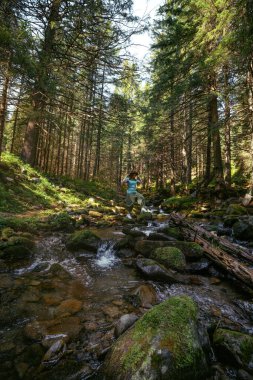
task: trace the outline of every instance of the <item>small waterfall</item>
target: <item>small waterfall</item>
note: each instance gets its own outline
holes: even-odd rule
[[[103,241],[98,249],[97,254],[97,256],[95,262],[96,265],[101,268],[106,269],[113,267],[119,260],[115,255],[115,251],[114,247],[115,245],[115,241]]]

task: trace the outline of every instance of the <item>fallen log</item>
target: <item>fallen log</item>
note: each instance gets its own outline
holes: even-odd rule
[[[223,238],[220,238],[193,223],[187,222],[182,215],[173,212],[170,216],[171,221],[180,228],[185,238],[198,243],[202,246],[206,255],[213,261],[253,289],[253,269],[248,268],[246,264],[239,261],[238,256],[251,262],[252,263],[253,259],[249,251],[230,242]]]

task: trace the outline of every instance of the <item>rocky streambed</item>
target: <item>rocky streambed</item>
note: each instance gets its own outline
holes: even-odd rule
[[[82,230],[70,235],[60,233],[38,237],[33,255],[19,260],[1,258],[0,269],[1,308],[0,315],[0,379],[6,379],[160,379],[253,379],[253,309],[252,294],[245,293],[239,283],[213,265],[204,255],[200,246],[194,243],[185,242],[179,230],[166,222],[153,221],[141,226],[130,226],[125,228]]]

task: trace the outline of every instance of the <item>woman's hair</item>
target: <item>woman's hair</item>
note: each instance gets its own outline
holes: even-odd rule
[[[133,171],[131,172],[130,172],[128,176],[131,178],[139,174],[137,173],[139,172]]]

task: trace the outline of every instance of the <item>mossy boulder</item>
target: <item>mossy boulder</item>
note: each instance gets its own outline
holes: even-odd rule
[[[171,268],[176,270],[183,271],[186,267],[186,262],[185,257],[180,249],[179,249],[175,247],[163,247],[161,248],[157,248],[150,256],[150,258],[155,260],[160,263],[165,264],[163,265],[167,268]]]
[[[203,248],[198,244],[194,242],[178,241],[156,241],[146,240],[142,240],[135,243],[135,250],[139,253],[146,257],[149,257],[155,249],[162,247],[176,247],[181,250],[187,259],[192,260],[197,260],[202,258],[203,256]]]
[[[242,240],[246,240],[253,241],[253,221],[251,220],[239,220],[232,226],[234,236],[238,239]]]
[[[157,231],[165,234],[176,239],[177,240],[184,240],[184,237],[182,233],[178,227],[165,227],[160,229]]]
[[[66,243],[66,247],[70,250],[74,251],[82,249],[86,249],[87,250],[96,252],[99,245],[101,239],[97,236],[91,231],[87,230],[83,230],[81,231],[77,231],[69,236],[69,237]]]
[[[156,380],[161,379],[168,380],[203,379],[207,377],[208,371],[205,355],[198,336],[197,315],[197,307],[193,300],[187,296],[173,297],[154,307],[136,322],[133,328],[129,330],[118,339],[107,356],[104,365],[104,375],[106,380],[113,379],[127,380],[128,379],[149,379]]]
[[[160,241],[144,240],[140,240],[138,241],[137,241],[134,247],[136,251],[146,257],[150,257],[151,253],[156,249],[162,247],[170,246],[170,241]]]
[[[16,234],[14,230],[12,228],[8,227],[4,228],[1,232],[1,236],[3,240],[9,239],[10,237],[15,235]]]
[[[148,279],[157,281],[161,282],[174,283],[182,283],[186,284],[190,282],[189,278],[180,274],[175,271],[165,267],[164,265],[154,260],[147,258],[138,258],[136,261],[136,265],[138,270]]]
[[[237,216],[243,215],[247,215],[247,209],[243,206],[239,204],[230,204],[227,209],[226,212],[227,215],[239,215]]]
[[[35,246],[34,242],[31,240],[25,237],[19,236],[11,236],[8,240],[0,243],[0,257],[5,260],[11,260],[9,261],[16,260],[25,259],[30,257]]]
[[[221,360],[234,365],[236,363],[237,366],[246,370],[253,373],[253,336],[239,332],[219,328],[215,332],[213,338],[214,346]]]
[[[140,223],[145,223],[150,220],[152,220],[152,213],[150,212],[142,212],[144,213],[140,213],[137,217],[137,221]]]
[[[226,216],[224,220],[224,227],[231,227],[238,221],[238,217],[234,216]]]

